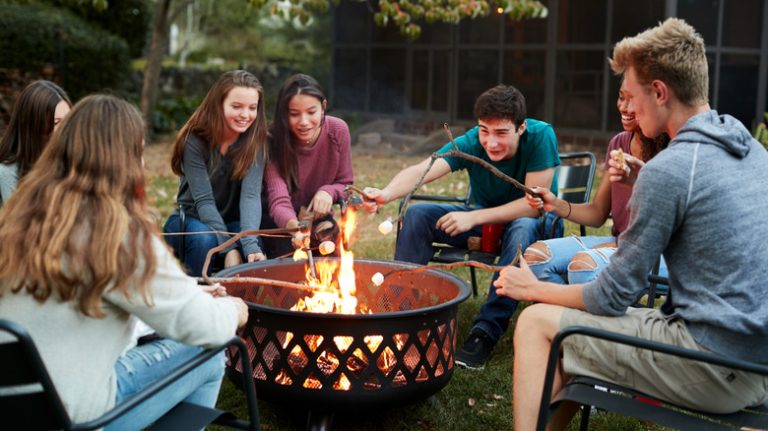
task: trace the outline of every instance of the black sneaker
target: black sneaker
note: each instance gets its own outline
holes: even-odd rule
[[[489,358],[495,344],[485,332],[479,329],[473,329],[461,348],[455,353],[455,363],[460,366],[468,369],[479,370],[484,369],[485,365]]]

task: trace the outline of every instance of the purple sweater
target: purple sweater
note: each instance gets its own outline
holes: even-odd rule
[[[353,183],[353,176],[351,156],[351,139],[347,124],[339,118],[326,116],[319,136],[314,146],[310,148],[304,147],[297,148],[298,176],[299,189],[289,194],[286,181],[280,176],[278,168],[273,162],[269,163],[264,175],[265,188],[268,194],[270,215],[278,227],[284,227],[289,220],[296,219],[300,207],[309,205],[316,192],[320,190],[328,192],[335,202],[345,196],[344,191],[345,186]]]
[[[617,238],[629,225],[629,212],[628,203],[632,194],[632,187],[625,184],[617,183],[611,183],[611,212],[613,220],[612,235]],[[630,144],[634,133],[625,131],[614,136],[609,143],[604,166],[606,173],[608,168],[608,163],[611,151],[621,149],[625,154],[630,154]],[[608,181],[605,175],[603,180]]]

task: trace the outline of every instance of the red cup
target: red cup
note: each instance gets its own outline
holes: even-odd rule
[[[500,252],[501,244],[501,236],[504,229],[504,224],[482,224],[481,251],[488,253],[498,254]]]

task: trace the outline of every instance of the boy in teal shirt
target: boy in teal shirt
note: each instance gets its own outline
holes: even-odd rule
[[[552,214],[541,216],[528,205],[523,192],[498,177],[481,165],[459,157],[438,158],[424,178],[425,184],[454,171],[464,169],[468,171],[472,193],[472,206],[424,203],[410,206],[404,218],[395,253],[395,259],[425,265],[433,255],[433,241],[466,248],[469,236],[480,236],[482,225],[490,223],[504,224],[499,265],[506,265],[511,262],[519,245],[523,249],[541,238],[541,232],[549,232],[554,219]],[[474,113],[479,125],[454,140],[461,151],[486,161],[507,175],[528,186],[548,187],[557,194],[555,167],[560,164],[555,134],[551,126],[545,122],[526,118],[525,97],[513,86],[499,85],[481,94],[475,104]],[[474,322],[470,336],[456,355],[456,363],[465,367],[479,369],[483,368],[495,344],[505,331],[517,305],[517,301],[496,295],[495,289],[490,288],[487,300]],[[429,165],[430,158],[400,171],[383,190],[368,188],[363,191],[380,206],[400,198],[409,192]],[[437,154],[443,154],[454,148],[448,142]],[[563,226],[559,219],[554,232],[561,237]]]

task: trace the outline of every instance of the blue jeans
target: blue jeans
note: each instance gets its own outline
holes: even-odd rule
[[[465,249],[469,236],[481,236],[481,227],[478,226],[453,238],[435,227],[437,220],[447,213],[455,211],[471,211],[477,209],[461,205],[431,204],[417,204],[409,207],[406,213],[395,251],[395,259],[424,265],[429,262],[433,254],[433,242],[443,243]],[[549,213],[540,218],[518,218],[506,224],[502,235],[501,252],[498,262],[499,266],[507,265],[513,260],[519,244],[524,251],[532,243],[549,234],[556,215]],[[517,307],[517,301],[507,297],[497,295],[493,283],[499,276],[495,272],[489,288],[488,298],[473,322],[473,329],[481,329],[496,342],[504,333]],[[563,235],[563,221],[558,220],[554,231],[555,237]]]
[[[135,430],[142,429],[155,421],[179,403],[183,401],[209,407],[215,407],[224,372],[225,357],[223,350],[219,355],[215,356],[107,426],[104,431]],[[115,366],[117,385],[116,403],[119,403],[168,374],[200,352],[203,348],[190,346],[168,339],[160,339],[131,349],[119,358]]]
[[[208,251],[220,244],[215,234],[201,234],[199,235],[190,235],[184,236],[184,251],[180,250],[181,242],[179,236],[165,236],[165,240],[173,249],[177,256],[183,256],[183,262],[189,275],[194,276],[200,276]],[[200,232],[213,231],[210,227],[197,219],[187,216],[185,220],[185,232]],[[181,232],[179,215],[176,212],[169,217],[162,231],[168,233],[177,233]],[[240,232],[240,221],[232,222],[226,224],[228,232]],[[239,241],[237,242],[238,248],[241,249]]]
[[[617,247],[606,247],[594,248],[599,245],[612,242],[616,243],[616,238],[612,236],[591,236],[581,237],[571,236],[543,241],[549,250],[541,256],[544,260],[540,262],[528,262],[530,268],[539,280],[562,284],[582,284],[590,282],[596,279],[600,271],[608,265],[611,257],[616,251]],[[570,269],[569,264],[573,257],[580,252],[587,254],[594,262],[594,269]],[[667,268],[662,256],[658,275],[667,277]],[[659,293],[666,292],[667,286],[659,284],[658,289]]]

